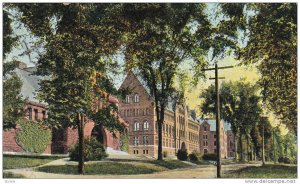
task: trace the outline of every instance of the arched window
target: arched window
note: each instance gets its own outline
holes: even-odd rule
[[[129,103],[130,102],[130,98],[128,94],[126,97],[126,103]]]
[[[149,124],[147,120],[144,122],[143,128],[144,126],[144,130],[148,130],[149,128]]]
[[[134,124],[134,131],[138,131],[139,129],[139,124],[140,123],[136,122]]]
[[[134,101],[135,103],[139,102],[139,96],[140,95],[136,94],[134,96]]]

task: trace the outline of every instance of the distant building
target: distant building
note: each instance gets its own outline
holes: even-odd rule
[[[208,119],[201,122],[199,134],[200,139],[199,140],[200,144],[199,145],[201,154],[212,153],[217,153],[216,142],[216,120],[212,119]],[[224,158],[233,157],[234,151],[234,145],[233,148],[234,142],[234,138],[229,124],[224,122],[222,119],[220,122],[221,130],[220,134],[221,138],[221,157]]]
[[[123,82],[120,88],[129,88],[132,93],[126,97],[126,101],[120,102],[119,113],[124,120],[129,124],[129,154],[150,156],[153,157],[157,157],[158,147],[158,135],[154,99],[150,94],[146,86],[141,79],[138,79],[133,73],[129,73]],[[199,129],[200,127],[198,122],[190,116],[187,106],[176,104],[175,111],[174,110],[175,103],[170,101],[165,112],[165,120],[162,129],[162,147],[164,155],[175,156],[178,149],[187,149],[188,152],[199,151]]]

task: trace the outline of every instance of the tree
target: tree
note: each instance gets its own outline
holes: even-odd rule
[[[243,28],[244,44],[238,52],[239,59],[241,59],[243,64],[248,65],[254,63],[258,63],[258,69],[262,76],[259,81],[259,83],[262,88],[262,95],[267,104],[268,108],[273,111],[278,118],[291,130],[297,133],[297,3],[261,3],[235,4],[223,4],[228,12],[231,12],[230,17],[238,17],[242,19],[247,19],[247,24]],[[235,10],[237,6],[242,6],[246,10],[240,12]]]
[[[25,113],[24,112],[25,100],[24,100],[22,95],[21,94],[21,90],[23,83],[14,71],[16,64],[15,62],[8,62],[3,64],[3,79],[4,77],[3,86],[3,129],[5,130],[16,127],[18,121],[23,117]]]
[[[16,46],[18,39],[18,37],[14,35],[11,25],[12,21],[12,18],[10,17],[8,12],[4,8],[3,13],[3,59],[5,59],[7,54],[11,51],[14,46]]]
[[[185,59],[194,58],[199,67],[205,67],[206,63],[202,56],[208,53],[206,38],[210,35],[209,23],[204,12],[205,4],[153,4],[147,3],[145,4],[124,4],[124,15],[130,24],[131,29],[126,47],[126,65],[128,70],[135,68],[136,70],[146,83],[155,101],[156,119],[158,126],[158,160],[162,160],[162,126],[164,122],[164,113],[169,100],[176,90],[174,87],[174,78],[177,72],[178,67]],[[193,33],[191,24],[198,24],[198,31],[204,30],[201,35]]]
[[[120,48],[122,37],[121,31],[118,26],[122,23],[118,21],[119,14],[117,10],[120,4],[75,4],[65,5],[56,3],[54,4],[15,4],[15,6],[22,14],[21,20],[30,31],[45,42],[45,52],[39,59],[37,63],[37,75],[46,76],[40,85],[39,98],[48,103],[49,117],[46,122],[54,128],[67,127],[75,128],[78,130],[79,154],[78,173],[84,174],[83,145],[84,132],[83,129],[87,119],[91,119],[97,124],[101,124],[113,132],[116,128],[121,132],[123,127],[118,122],[116,115],[116,107],[112,104],[107,103],[109,96],[112,91],[116,92],[112,86],[108,79],[108,70],[112,68],[116,68],[116,64],[112,59],[112,55]],[[99,110],[95,105],[100,100],[104,103],[103,108]]]
[[[11,128],[15,128],[18,121],[23,117],[24,113],[24,109],[25,101],[21,94],[21,90],[23,83],[13,70],[16,68],[16,63],[17,62],[13,61],[3,63],[3,80],[4,78],[3,85],[3,129],[6,130]],[[11,26],[12,20],[8,12],[4,8],[3,13],[3,61],[6,57],[6,53],[7,55],[17,43],[18,39],[14,34]]]
[[[220,107],[221,105],[220,113],[221,113],[220,117],[231,124],[231,128],[235,137],[235,144],[239,142],[240,154],[240,159],[243,160],[243,146],[242,135],[245,135],[247,140],[249,140],[250,136],[251,129],[257,124],[260,117],[261,112],[261,108],[259,105],[259,98],[256,94],[257,88],[249,83],[242,81],[236,82],[230,82],[222,83],[220,90]],[[214,106],[216,98],[215,88],[212,84],[208,89],[204,90],[200,97],[200,98],[204,98],[204,102],[201,107],[201,111],[205,114],[215,112],[215,106]],[[237,157],[237,145],[236,145],[235,154]]]

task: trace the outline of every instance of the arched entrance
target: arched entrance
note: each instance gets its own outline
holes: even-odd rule
[[[186,150],[186,147],[185,142],[182,142],[181,146],[181,150]]]
[[[98,141],[106,147],[107,147],[107,140],[105,132],[103,128],[104,127],[97,125],[99,126],[95,126],[92,130],[91,135],[91,137],[95,137]]]

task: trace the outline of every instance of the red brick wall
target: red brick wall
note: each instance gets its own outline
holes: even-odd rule
[[[23,149],[17,144],[15,139],[16,135],[16,131],[18,130],[13,129],[9,129],[11,130],[3,131],[3,151],[6,152],[23,152]]]

